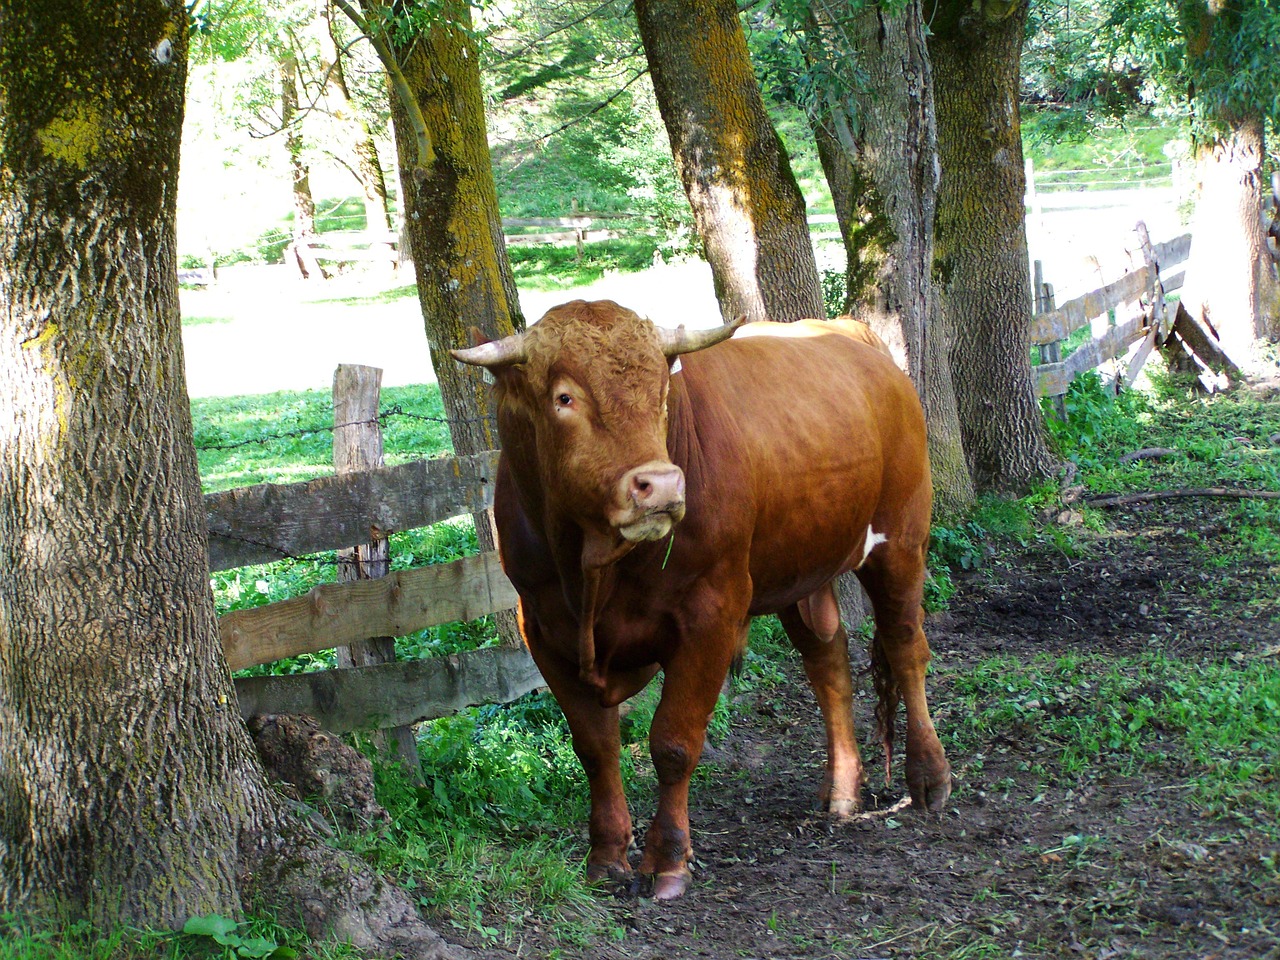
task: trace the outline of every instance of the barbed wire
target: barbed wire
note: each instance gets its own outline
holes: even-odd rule
[[[492,418],[487,416],[450,419],[445,417],[421,414],[406,410],[401,405],[396,404],[379,413],[377,417],[334,424],[321,424],[275,433],[264,433],[258,436],[224,443],[195,443],[196,450],[201,452],[226,451],[256,445],[262,445],[279,440],[292,439],[316,433],[331,432],[347,427],[377,424],[385,426],[390,419],[399,418],[447,426],[454,425],[474,425],[492,423]]]

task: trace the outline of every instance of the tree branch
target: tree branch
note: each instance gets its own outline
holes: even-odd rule
[[[370,42],[387,72],[392,86],[405,109],[406,114],[413,129],[417,146],[417,169],[425,171],[434,163],[435,155],[429,131],[420,108],[390,46],[382,35],[372,30],[363,16],[346,0],[333,0],[334,4],[349,18],[356,27]]]
[[[1168,499],[1206,498],[1233,499],[1280,499],[1280,491],[1264,491],[1228,488],[1181,488],[1164,491],[1152,491],[1121,495],[1096,495],[1085,498],[1085,502],[1094,507],[1113,507],[1141,503],[1162,501]]]
[[[582,114],[567,121],[544,135],[535,138],[530,142],[537,143],[545,141],[571,127],[606,108],[617,99],[642,77],[648,74],[649,70],[647,66],[633,75],[625,84],[606,99],[598,103]]]

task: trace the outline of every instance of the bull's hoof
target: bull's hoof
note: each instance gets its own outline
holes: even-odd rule
[[[943,776],[926,782],[912,783],[909,787],[913,809],[922,813],[941,816],[951,792],[951,776],[949,766],[944,772]]]
[[[587,878],[589,883],[598,884],[617,883],[625,886],[634,882],[637,876],[628,863],[624,860],[607,863],[587,863]]]
[[[677,899],[686,893],[690,885],[692,875],[686,867],[680,870],[661,873],[654,877],[653,898],[660,901]]]
[[[826,811],[829,815],[838,819],[850,818],[858,814],[861,810],[861,802],[855,798],[831,799],[825,805]]]

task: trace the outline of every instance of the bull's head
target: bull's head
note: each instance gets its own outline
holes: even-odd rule
[[[680,354],[703,349],[730,337],[741,321],[708,331],[665,330],[611,301],[576,301],[551,309],[529,332],[451,352],[461,362],[490,368],[498,383],[499,403],[532,425],[543,492],[550,514],[570,518],[584,531],[583,566],[587,568],[611,563],[637,543],[665,538],[685,514],[685,478],[667,454],[667,403],[671,366]]]

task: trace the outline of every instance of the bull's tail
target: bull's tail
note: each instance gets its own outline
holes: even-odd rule
[[[872,640],[870,647],[871,672],[877,699],[876,714],[877,732],[884,749],[885,782],[887,788],[891,783],[891,767],[897,709],[901,698],[899,689],[878,634]]]

